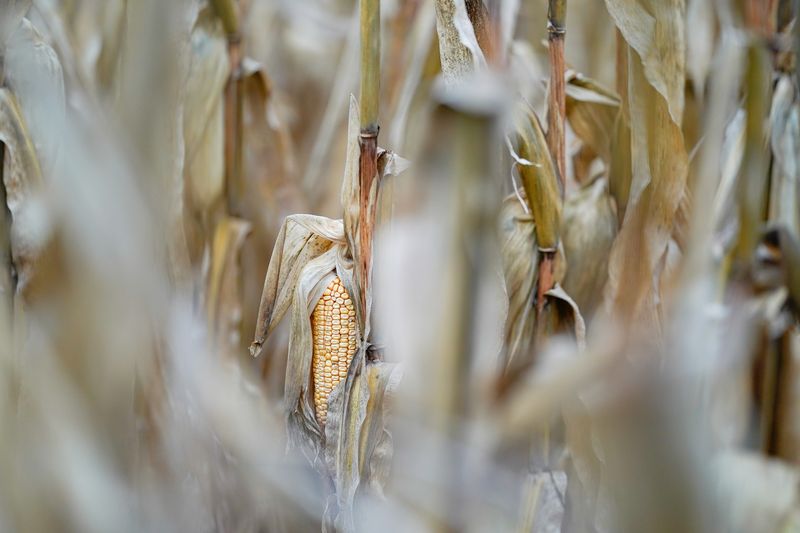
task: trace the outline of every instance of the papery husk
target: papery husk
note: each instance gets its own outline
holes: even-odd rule
[[[201,213],[205,212],[221,198],[224,186],[224,128],[222,95],[230,70],[224,30],[221,23],[208,8],[199,14],[191,35],[190,66],[186,83],[185,106],[183,116],[183,127],[185,147],[185,160],[184,173],[189,203],[192,209]]]
[[[608,278],[608,262],[612,245],[617,234],[617,219],[615,205],[608,191],[608,183],[603,177],[585,187],[569,198],[565,202],[562,236],[567,263],[567,268],[563,283],[564,288],[574,299],[584,316],[590,318],[602,300],[603,289]]]
[[[530,357],[534,347],[536,314],[535,306],[536,282],[538,276],[539,256],[533,219],[516,196],[512,196],[504,200],[500,215],[501,253],[508,306],[504,335],[505,341],[502,362],[504,368],[516,366]]]
[[[339,277],[346,290],[351,294],[354,289],[352,261],[347,256],[345,244],[334,244],[325,252],[309,261],[303,266],[293,290],[289,346],[284,389],[284,398],[290,446],[299,446],[312,461],[316,461],[322,451],[323,431],[316,418],[310,379],[313,350],[313,336],[311,326],[311,314],[325,290],[335,276]],[[336,389],[342,387],[344,394],[348,396],[352,382],[349,375],[360,372],[363,361],[364,346],[358,346],[358,352],[351,362],[347,380],[340,382]]]
[[[392,454],[391,437],[385,427],[385,417],[388,403],[387,398],[396,387],[400,376],[400,367],[396,364],[377,362],[364,365],[366,350],[359,350],[353,360],[347,378],[336,387],[329,398],[329,412],[325,430],[326,437],[324,455],[328,471],[332,473],[337,496],[336,509],[327,510],[326,514],[332,514],[337,531],[355,531],[353,507],[359,486],[364,482],[379,493],[382,492]]]
[[[531,109],[526,106],[518,115],[515,143],[516,163],[527,200],[535,225],[536,238],[539,249],[554,252],[558,245],[561,220],[561,202],[560,183],[557,169],[549,151],[544,133],[538,119]]]
[[[285,314],[292,302],[296,285],[304,268],[313,259],[330,250],[334,244],[344,245],[344,229],[341,221],[313,215],[292,215],[287,217],[277,237],[264,283],[258,316],[256,331],[250,349],[251,355],[258,356],[266,338]]]
[[[554,287],[544,293],[547,299],[542,316],[536,318],[544,323],[538,333],[539,339],[541,341],[559,334],[566,334],[574,338],[579,352],[584,352],[586,345],[586,324],[579,306],[563,288],[557,283]]]
[[[618,95],[592,79],[571,71],[567,73],[566,98],[566,113],[570,125],[577,136],[608,164],[611,157],[611,145],[612,137],[608,133],[613,131],[620,112],[621,103]]]

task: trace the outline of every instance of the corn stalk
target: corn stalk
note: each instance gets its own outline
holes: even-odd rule
[[[370,283],[372,259],[372,245],[377,202],[370,202],[372,187],[378,187],[377,149],[379,97],[380,85],[380,0],[360,0],[361,57],[360,102],[360,135],[359,178],[360,190],[358,236],[360,257],[356,257],[356,283],[360,288],[362,332],[369,319],[367,315],[367,293]]]
[[[241,73],[241,39],[237,7],[234,0],[213,0],[211,3],[225,30],[228,42],[228,52],[230,68],[230,76],[226,86],[224,95],[225,135],[224,148],[225,170],[225,180],[227,191],[228,213],[237,214],[240,197],[239,186],[241,182],[242,156],[242,101],[243,81]]]
[[[564,46],[565,36],[566,0],[549,0],[548,11],[548,35],[550,66],[550,88],[548,98],[548,121],[547,142],[552,157],[556,165],[561,186],[561,199],[563,203],[565,191],[566,169],[564,128],[566,111]],[[542,252],[540,263],[537,293],[537,309],[540,314],[543,309],[545,300],[545,293],[554,287],[554,270],[555,250]]]

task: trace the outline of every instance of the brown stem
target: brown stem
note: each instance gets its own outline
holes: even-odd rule
[[[566,181],[565,132],[564,128],[566,111],[565,96],[565,63],[564,56],[566,5],[566,0],[549,0],[548,19],[548,33],[550,68],[550,88],[548,102],[548,129],[547,136],[548,146],[558,169],[561,183],[562,201],[565,193]]]
[[[361,308],[364,315],[363,319],[366,325],[367,301],[367,293],[370,284],[372,256],[372,247],[377,201],[371,201],[371,192],[374,182],[377,177],[377,132],[371,133],[362,130],[360,141],[359,180],[360,195],[359,206],[359,248],[362,254],[358,260],[358,265],[360,285]]]
[[[360,288],[360,300],[362,312],[362,333],[369,320],[367,304],[367,295],[370,288],[372,257],[372,247],[377,201],[377,150],[380,74],[380,0],[360,0],[361,61],[360,98],[360,124],[361,128],[359,168],[359,211],[358,234],[360,256],[355,258],[358,264],[356,270],[357,283]]]
[[[239,191],[242,147],[241,148],[242,127],[241,114],[242,110],[241,103],[241,47],[239,35],[234,34],[228,36],[228,46],[229,60],[231,72],[225,90],[224,97],[225,133],[224,148],[225,178],[227,193],[228,210],[230,214],[237,214],[240,197]]]

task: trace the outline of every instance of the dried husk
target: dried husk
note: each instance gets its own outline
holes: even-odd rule
[[[602,300],[603,289],[608,277],[608,262],[612,245],[617,234],[617,218],[614,203],[608,192],[608,182],[601,178],[589,184],[568,199],[565,204],[562,237],[567,264],[567,268],[563,283],[565,291],[571,295],[586,318],[590,318]]]
[[[292,215],[287,217],[276,239],[263,288],[254,340],[250,349],[251,355],[258,356],[267,336],[282,318],[292,303],[296,286],[303,270],[310,261],[329,251],[334,244],[345,244],[342,222],[312,215]]]
[[[224,127],[222,94],[229,75],[229,65],[225,35],[222,25],[209,9],[205,9],[199,15],[191,35],[190,65],[187,78],[183,119],[183,131],[185,146],[184,176],[188,200],[192,209],[200,213],[207,212],[221,197],[224,186]]]
[[[558,246],[561,220],[561,198],[558,172],[548,149],[545,136],[540,123],[533,111],[526,106],[517,118],[518,122],[515,141],[515,149],[518,156],[515,161],[535,225],[536,240],[540,251],[555,251]]]
[[[505,339],[502,363],[505,368],[517,365],[531,356],[534,344],[536,315],[535,305],[536,283],[538,276],[539,255],[533,219],[516,196],[511,196],[504,201],[500,214],[501,251],[508,307],[505,325]]]

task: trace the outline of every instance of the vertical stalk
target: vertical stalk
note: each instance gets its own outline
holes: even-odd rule
[[[360,89],[360,130],[359,188],[360,194],[358,233],[360,257],[355,258],[357,262],[356,276],[360,288],[361,308],[364,312],[362,328],[368,322],[367,299],[371,276],[372,246],[377,202],[377,185],[375,181],[377,177],[377,149],[380,76],[380,0],[360,0],[361,66]],[[376,192],[372,194],[373,186]]]
[[[211,0],[212,7],[222,23],[227,36],[230,73],[224,94],[224,150],[225,180],[227,191],[227,201],[228,213],[236,215],[238,210],[239,190],[241,166],[242,111],[241,100],[241,40],[238,17],[235,0]]]
[[[745,103],[746,114],[745,145],[744,157],[738,181],[738,198],[740,227],[738,241],[734,253],[740,267],[748,264],[759,239],[766,213],[768,156],[764,144],[765,137],[764,122],[769,112],[769,96],[770,74],[767,53],[760,44],[752,44],[749,51],[746,81],[747,93]]]
[[[565,105],[565,63],[564,56],[566,9],[566,0],[549,0],[548,11],[548,33],[550,68],[550,88],[548,102],[548,129],[547,136],[548,146],[560,174],[562,201],[564,197],[566,182],[565,133],[564,127],[566,110]]]

